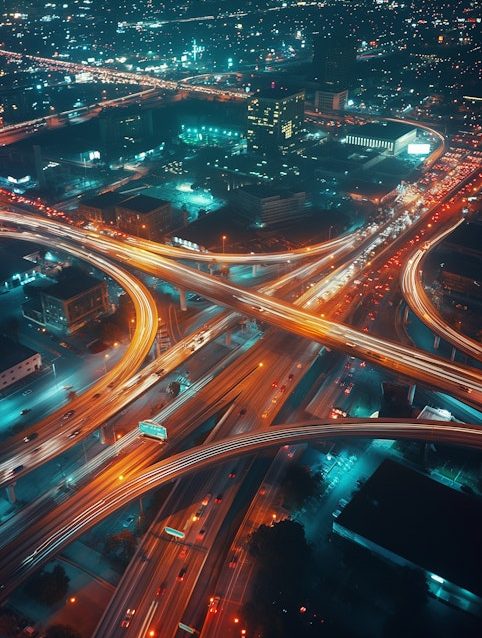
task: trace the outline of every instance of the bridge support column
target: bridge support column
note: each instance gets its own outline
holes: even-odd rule
[[[454,347],[452,347],[451,356],[450,355],[450,360],[453,361],[455,360],[456,352],[456,348]]]
[[[115,443],[115,439],[113,427],[108,425],[103,425],[99,430],[99,439],[101,444],[106,445],[112,445]]]
[[[438,349],[440,344],[440,337],[437,335],[435,335],[434,340],[434,349]]]
[[[13,504],[16,502],[15,485],[17,483],[10,483],[6,488],[6,493],[9,503]]]
[[[253,264],[252,267],[252,276],[255,277],[258,271],[258,266],[257,264]]]
[[[404,310],[403,317],[403,322],[406,323],[407,323],[409,314],[409,309],[407,305]]]
[[[187,311],[186,294],[185,290],[180,288],[178,289],[179,293],[179,299],[181,311]]]
[[[225,344],[226,346],[230,346],[232,341],[232,335],[231,331],[228,330],[225,334]]]

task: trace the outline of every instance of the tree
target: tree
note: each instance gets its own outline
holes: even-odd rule
[[[297,509],[303,506],[307,501],[318,496],[320,492],[321,473],[313,474],[307,466],[302,466],[298,464],[291,464],[288,468],[281,482],[281,486],[288,509]]]
[[[75,629],[68,625],[59,624],[55,624],[48,627],[45,634],[45,638],[81,638],[81,636]]]
[[[68,590],[68,585],[70,580],[64,569],[61,565],[56,565],[51,573],[43,570],[34,575],[27,585],[26,589],[27,593],[43,604],[47,605],[51,605],[64,598]]]
[[[127,530],[108,536],[106,540],[104,550],[106,555],[113,560],[119,562],[122,566],[126,566],[134,555],[136,548],[136,539],[133,533]]]
[[[179,395],[181,387],[179,382],[177,381],[173,381],[171,382],[170,382],[167,389],[171,396],[176,397]]]

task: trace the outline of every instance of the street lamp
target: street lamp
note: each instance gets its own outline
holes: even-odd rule
[[[104,356],[104,374],[107,374],[107,360],[109,359],[109,355],[107,352]]]
[[[222,252],[224,255],[225,251],[225,242],[227,238],[227,236],[226,235],[222,235]]]

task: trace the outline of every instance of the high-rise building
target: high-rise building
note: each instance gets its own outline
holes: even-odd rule
[[[314,43],[313,70],[313,76],[315,80],[321,84],[321,88],[327,90],[347,89],[353,81],[354,71],[356,60],[356,42],[347,32],[341,28],[336,30],[329,34],[320,33]]]
[[[285,153],[294,149],[303,132],[304,112],[304,90],[294,92],[283,88],[272,88],[268,90],[262,91],[250,98],[248,105],[248,113],[247,140],[249,150],[257,153],[264,154],[274,151]]]

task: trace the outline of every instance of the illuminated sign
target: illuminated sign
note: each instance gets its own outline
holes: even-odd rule
[[[413,155],[428,155],[430,152],[430,145],[425,143],[413,143],[408,145],[408,149],[407,150],[408,154]]]
[[[150,420],[139,421],[139,431],[142,435],[158,439],[165,441],[167,438],[167,429],[163,426],[154,421]]]

